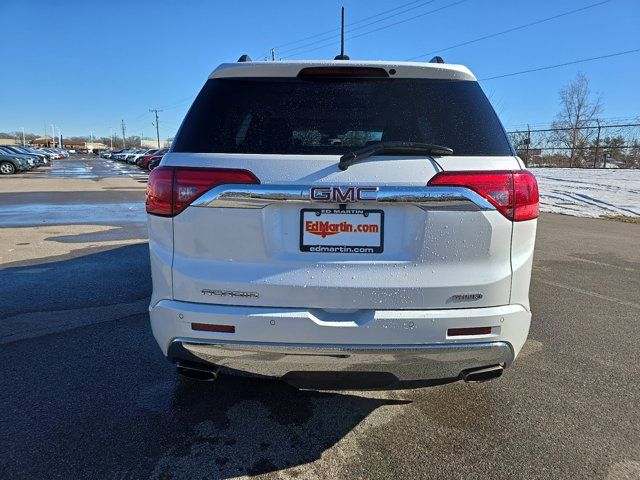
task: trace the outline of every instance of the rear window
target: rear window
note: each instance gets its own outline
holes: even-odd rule
[[[296,78],[224,78],[208,80],[189,111],[173,144],[174,152],[272,154],[341,154],[380,141],[410,141],[436,144],[452,148],[455,155],[477,155],[496,156],[513,154],[507,137],[493,109],[477,82],[427,79],[377,79],[303,80]]]

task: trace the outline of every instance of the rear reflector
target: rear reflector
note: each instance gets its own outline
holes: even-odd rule
[[[160,167],[153,170],[149,176],[146,200],[146,211],[150,214],[169,217],[177,215],[208,190],[223,184],[256,184],[260,183],[253,173],[245,170],[233,169],[208,168],[164,167]]]
[[[235,333],[235,326],[227,325],[202,324],[202,323],[192,323],[190,327],[194,330],[223,333]]]
[[[531,172],[523,170],[515,171],[448,171],[440,172],[427,183],[431,186],[459,186],[471,189],[486,199],[503,215],[507,218],[514,221],[522,221],[537,218],[539,211],[539,193],[536,179]]]
[[[491,334],[491,327],[471,327],[469,328],[458,328],[448,329],[447,336],[459,336],[480,335],[484,335]]]

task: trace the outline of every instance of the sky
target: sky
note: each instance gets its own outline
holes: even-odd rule
[[[151,108],[160,108],[160,137],[174,136],[185,114],[210,72],[220,63],[236,61],[245,52],[254,60],[263,59],[274,46],[277,59],[332,59],[338,52],[340,6],[346,7],[346,53],[353,59],[406,60],[423,54],[424,61],[439,53],[447,63],[464,63],[481,79],[640,48],[640,0],[395,0],[303,0],[293,1],[241,0],[229,1],[199,0],[0,0],[3,38],[0,51],[0,131],[50,132],[52,123],[66,136],[87,135],[108,136],[111,128],[117,134],[124,119],[128,135],[156,136]],[[558,91],[581,71],[588,77],[593,90],[603,98],[603,119],[612,123],[640,116],[640,52],[480,82],[507,129],[549,125],[558,109]],[[534,22],[539,23],[503,34],[493,35]],[[546,21],[540,21],[578,9],[582,10]]]

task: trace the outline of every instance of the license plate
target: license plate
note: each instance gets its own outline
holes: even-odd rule
[[[383,253],[383,244],[384,212],[380,210],[350,210],[328,209],[301,209],[300,250],[306,252],[329,253]]]

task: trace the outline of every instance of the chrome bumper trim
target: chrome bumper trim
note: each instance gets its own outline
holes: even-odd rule
[[[198,207],[239,208],[248,208],[259,209],[274,203],[303,204],[324,204],[310,199],[310,186],[296,185],[261,185],[224,185],[213,188],[194,201],[191,206]],[[418,187],[380,186],[375,199],[358,202],[357,205],[413,204],[425,209],[438,210],[496,210],[493,205],[474,191],[463,187]]]
[[[464,343],[409,345],[334,345],[244,342],[179,337],[172,340],[168,352],[168,359],[173,362],[187,361],[197,363],[214,364],[224,368],[265,377],[282,377],[293,372],[373,372],[391,374],[399,381],[411,381],[452,378],[458,377],[465,370],[496,365],[509,366],[515,357],[510,345],[503,341],[476,343]]]

